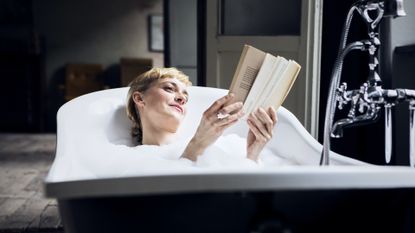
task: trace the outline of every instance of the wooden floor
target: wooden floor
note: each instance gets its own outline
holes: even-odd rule
[[[59,216],[56,201],[52,199],[45,198],[43,194],[43,181],[53,160],[54,156],[56,141],[56,136],[53,134],[0,134],[0,233],[11,232],[63,232],[62,225]]]

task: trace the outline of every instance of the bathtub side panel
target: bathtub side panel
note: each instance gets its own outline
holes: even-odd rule
[[[122,233],[151,232],[211,233],[248,232],[251,227],[251,220],[255,213],[255,200],[251,197],[242,195],[238,193],[223,193],[219,194],[197,194],[163,195],[146,196],[80,199],[60,200],[58,202],[60,211],[63,221],[65,233],[124,232]]]
[[[194,233],[267,232],[384,232],[405,233],[414,232],[415,228],[415,189],[363,190],[356,189],[339,191],[333,190],[320,191],[316,190],[302,191],[270,192],[224,192],[196,194],[180,194],[145,196],[133,196],[129,197],[59,200],[59,205],[66,233],[142,232],[162,233],[169,232]]]

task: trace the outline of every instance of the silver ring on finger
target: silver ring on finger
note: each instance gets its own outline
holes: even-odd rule
[[[218,112],[216,116],[217,116],[217,119],[222,120],[220,119],[224,119],[230,116],[231,115],[227,113],[225,114],[224,114],[220,112]]]

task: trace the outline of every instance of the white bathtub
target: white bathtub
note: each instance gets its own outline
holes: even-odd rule
[[[88,154],[101,153],[95,145],[92,149],[91,144],[133,145],[129,135],[130,124],[124,112],[127,88],[119,88],[92,93],[72,100],[59,109],[58,117],[56,158],[45,181],[45,195],[57,199],[66,232],[137,232],[137,229],[146,232],[249,232],[261,228],[289,228],[296,233],[308,230],[330,231],[350,211],[357,211],[346,221],[350,221],[344,231],[384,230],[390,229],[396,232],[406,232],[405,228],[414,229],[414,223],[407,218],[414,218],[414,205],[415,169],[400,166],[388,167],[371,165],[333,153],[331,157],[331,166],[327,167],[318,166],[322,146],[312,137],[289,111],[282,107],[277,111],[279,121],[275,130],[275,136],[269,144],[269,149],[277,154],[300,161],[302,166],[288,166],[259,170],[228,170],[224,169],[212,170],[164,172],[159,174],[146,174],[124,177],[110,175],[103,177],[97,177],[83,160],[88,160]],[[227,90],[192,86],[189,90],[190,100],[188,104],[189,113],[180,131],[183,137],[189,137],[195,130],[202,113],[213,101],[226,94]],[[227,131],[226,134],[236,133],[242,136],[246,134],[248,128],[241,122]],[[356,230],[353,222],[359,223],[363,217],[367,219],[363,227]],[[380,226],[378,221],[385,217],[385,226]],[[403,231],[395,231],[402,226]],[[331,220],[324,223],[323,219]]]

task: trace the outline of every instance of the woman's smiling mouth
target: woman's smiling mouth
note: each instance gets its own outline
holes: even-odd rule
[[[184,111],[182,107],[178,105],[169,105],[173,107],[178,111],[183,114]]]

